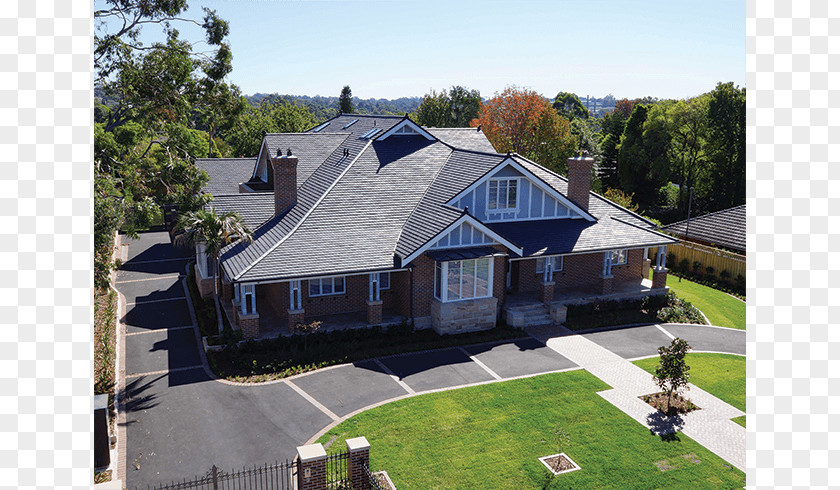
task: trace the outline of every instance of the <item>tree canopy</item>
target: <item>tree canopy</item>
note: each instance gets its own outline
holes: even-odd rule
[[[420,104],[412,115],[414,120],[420,125],[428,127],[469,127],[470,122],[478,117],[481,104],[481,97],[478,90],[470,90],[462,86],[452,86],[447,93],[445,89],[438,93],[434,90],[424,96]]]
[[[354,113],[355,111],[354,105],[352,99],[352,92],[349,86],[344,86],[340,94],[339,99],[339,108],[340,112],[345,114]]]
[[[573,93],[563,92],[559,92],[555,98],[552,105],[559,115],[571,121],[576,118],[589,118],[589,111],[582,103],[577,95]]]
[[[566,160],[575,152],[575,140],[571,133],[569,122],[559,116],[546,99],[539,94],[531,90],[509,86],[501,93],[496,93],[493,98],[481,105],[479,116],[469,124],[473,127],[480,127],[496,150],[500,152],[516,152],[552,170],[562,173],[566,172]]]

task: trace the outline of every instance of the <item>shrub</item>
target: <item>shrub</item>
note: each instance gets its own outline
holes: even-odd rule
[[[709,276],[714,276],[715,269],[711,266],[709,266],[705,268],[706,272]]]
[[[731,276],[731,274],[726,270],[724,269],[720,271],[719,275],[721,279],[728,280]]]
[[[670,269],[674,269],[676,265],[676,256],[673,252],[669,252],[666,256],[666,267]]]
[[[680,262],[678,267],[680,271],[684,273],[688,273],[690,264],[689,260],[684,258]]]
[[[694,261],[692,264],[692,271],[693,269],[694,273],[698,273],[701,267],[702,267],[702,263],[698,261]]]

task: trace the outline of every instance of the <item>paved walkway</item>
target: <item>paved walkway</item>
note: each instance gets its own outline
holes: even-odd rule
[[[724,402],[692,384],[689,391],[691,399],[700,409],[681,416],[666,417],[638,397],[660,391],[649,373],[625,359],[590,340],[563,327],[547,327],[535,331],[534,335],[552,349],[613,387],[598,394],[657,435],[663,435],[681,431],[740,470],[746,471],[746,429],[730,419],[744,415],[742,411]],[[660,327],[668,336],[673,336],[666,327]]]

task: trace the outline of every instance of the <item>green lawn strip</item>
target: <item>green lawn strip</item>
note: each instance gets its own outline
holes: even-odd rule
[[[746,415],[742,416],[731,419],[734,422],[744,427],[745,429],[747,426]]]
[[[713,325],[744,330],[746,326],[746,303],[721,291],[684,279],[672,276],[668,278],[667,285],[681,298],[691,303],[702,311]]]
[[[690,368],[690,382],[727,403],[741,410],[746,412],[746,357],[727,354],[697,353],[689,353],[686,357],[686,362]],[[650,358],[634,361],[636,365],[653,374],[659,363],[659,357]],[[690,389],[687,394],[690,399],[691,395]]]
[[[745,475],[680,432],[672,441],[655,435],[595,393],[610,387],[586,371],[578,370],[418,396],[387,404],[354,416],[326,433],[318,442],[324,443],[335,438],[328,452],[344,450],[346,438],[365,436],[371,444],[371,466],[374,471],[386,470],[399,489],[469,488],[675,488],[689,483],[698,488],[736,488],[745,485]],[[560,426],[572,436],[564,451],[583,469],[554,477],[536,458],[558,453],[552,434]],[[663,472],[654,464],[662,461],[674,468]]]

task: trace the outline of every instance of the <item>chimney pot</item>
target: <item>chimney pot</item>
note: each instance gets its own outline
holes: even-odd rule
[[[289,148],[287,148],[287,152],[286,155],[288,156],[292,156],[292,150]]]

